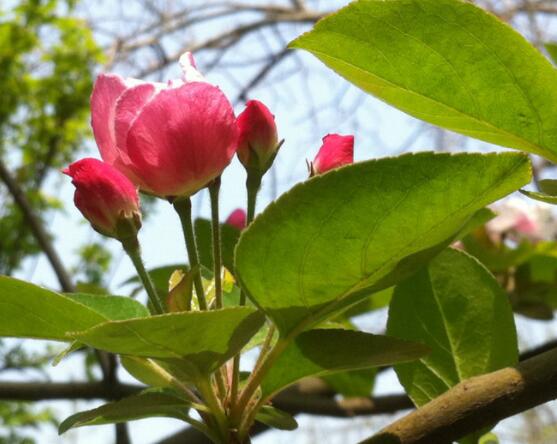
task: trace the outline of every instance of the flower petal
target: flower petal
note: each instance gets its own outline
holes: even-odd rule
[[[234,114],[230,102],[218,88],[207,83],[191,82],[177,88],[171,88],[163,90],[144,106],[128,132],[126,151],[133,166],[133,171],[147,186],[149,191],[161,196],[191,195],[220,174],[229,163],[235,152],[237,139],[237,131]]]
[[[95,139],[102,157],[108,163],[112,164],[118,156],[116,145],[116,140],[114,126],[114,115],[117,99],[128,87],[125,80],[120,76],[112,74],[100,74],[95,83],[91,98],[91,122]]]
[[[179,59],[179,64],[181,68],[183,73],[182,78],[186,83],[193,82],[204,82],[206,81],[204,77],[197,69],[193,56],[191,52],[184,52]]]

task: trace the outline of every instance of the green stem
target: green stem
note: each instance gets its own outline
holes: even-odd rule
[[[249,414],[254,406],[248,407],[249,403],[256,392],[263,378],[279,356],[282,354],[291,341],[287,338],[279,338],[279,339],[271,350],[265,355],[258,368],[254,369],[234,407],[234,411],[232,413],[232,421],[236,423],[243,418],[242,424],[245,424],[245,419],[249,417]]]
[[[211,205],[212,231],[213,261],[214,266],[215,298],[216,308],[222,308],[223,304],[222,295],[222,288],[221,275],[222,261],[220,232],[219,209],[220,176],[209,185],[209,190]]]
[[[221,182],[219,176],[208,186],[209,190],[211,206],[212,232],[213,260],[214,268],[215,307],[218,309],[223,308],[221,270],[222,266],[221,241],[220,230],[219,203],[219,194]],[[216,372],[215,377],[221,399],[225,398],[227,393],[226,374],[226,368],[222,367]]]
[[[271,324],[268,331],[260,350],[260,352],[253,371],[256,372],[260,367],[264,359],[268,353],[271,347],[272,341],[276,328],[274,324]]]
[[[150,302],[156,314],[163,314],[165,310],[164,309],[159,298],[154,285],[149,275],[145,269],[141,256],[139,243],[136,236],[121,241],[124,249],[130,258],[147,293]]]
[[[219,433],[222,438],[224,443],[228,443],[228,421],[224,409],[215,392],[209,378],[201,376],[196,382],[196,385],[209,409],[210,409],[219,429]]]
[[[256,204],[257,195],[259,191],[261,185],[262,175],[257,171],[248,170],[246,182],[247,194],[247,223],[248,227],[253,220],[255,216]]]
[[[176,199],[173,204],[175,209],[179,216],[181,222],[191,270],[193,273],[193,279],[200,310],[207,310],[207,303],[206,301],[201,278],[198,253],[192,222],[191,201],[189,197],[182,197]]]
[[[262,177],[261,173],[257,171],[248,169],[246,182],[247,194],[247,221],[246,225],[249,226],[254,219],[256,206],[257,195],[260,188]],[[239,380],[240,374],[240,353],[234,357],[233,363],[232,380],[230,393],[231,405],[234,407],[236,403],[238,395]],[[241,289],[240,298],[240,305],[242,306],[246,304],[246,293]]]

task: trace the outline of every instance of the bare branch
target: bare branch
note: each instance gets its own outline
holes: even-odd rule
[[[25,194],[17,182],[12,176],[3,161],[0,161],[0,179],[6,186],[30,227],[32,232],[40,247],[45,254],[54,271],[62,289],[67,292],[74,291],[74,286],[59,256],[53,247],[49,236],[44,229],[40,220],[34,211]]]
[[[390,425],[377,434],[360,444],[369,444],[389,443],[396,444],[416,444],[451,443],[471,433],[492,425],[501,420],[557,398],[557,349],[553,349],[522,362],[515,367],[504,369],[464,381],[422,407]]]

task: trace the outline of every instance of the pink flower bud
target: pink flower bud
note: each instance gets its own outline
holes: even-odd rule
[[[353,135],[344,136],[337,134],[329,134],[322,139],[323,143],[318,153],[311,164],[310,169],[310,174],[311,176],[324,173],[332,169],[353,163],[354,139]]]
[[[264,173],[271,165],[276,155],[279,145],[277,131],[274,116],[264,104],[256,100],[252,100],[247,102],[245,110],[237,117],[237,123],[239,130],[239,136],[237,154],[240,161],[247,169],[254,169]]]
[[[228,217],[225,222],[227,224],[235,227],[239,229],[239,230],[243,230],[246,226],[247,220],[247,215],[244,210],[239,208],[233,211]]]
[[[104,235],[121,239],[135,235],[141,226],[141,219],[137,189],[128,178],[112,166],[99,160],[91,158],[86,158],[70,164],[63,172],[72,178],[72,182],[76,187],[74,202],[76,206],[97,231]]]
[[[206,82],[196,68],[191,54],[187,53],[180,58],[183,75],[182,79],[170,81],[166,84],[157,82],[145,82],[134,79],[125,79],[115,74],[101,74],[96,81],[91,99],[92,127],[103,160],[117,168],[144,191],[161,197],[188,196],[193,194],[219,175],[230,162],[236,150],[238,132],[231,104],[219,88]]]

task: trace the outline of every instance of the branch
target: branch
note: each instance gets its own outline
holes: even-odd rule
[[[55,400],[71,400],[82,399],[86,400],[103,399],[113,400],[122,398],[139,392],[145,388],[141,386],[136,385],[117,383],[108,386],[105,382],[79,383],[23,382],[0,381],[0,399],[14,401],[32,401]]]
[[[361,444],[417,444],[450,443],[485,427],[489,427],[501,420],[557,398],[557,349],[553,349],[522,362],[515,367],[511,367],[487,374],[465,380],[442,395],[387,427]]]
[[[62,289],[66,292],[71,292],[75,290],[72,282],[57,253],[53,247],[49,237],[44,229],[40,220],[35,213],[24,192],[8,170],[3,161],[0,161],[0,179],[6,186],[30,227],[32,232],[40,247],[45,254],[55,273]]]

